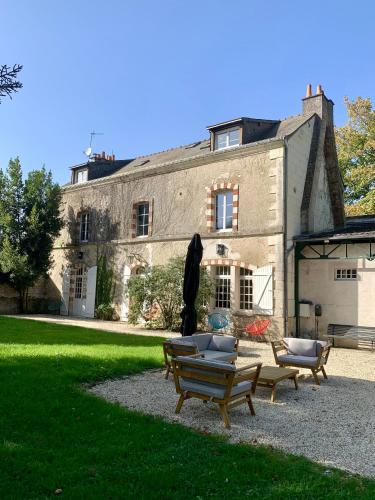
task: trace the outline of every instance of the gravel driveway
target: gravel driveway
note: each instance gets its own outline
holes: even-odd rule
[[[229,436],[231,442],[259,443],[272,446],[287,452],[305,456],[321,463],[375,478],[375,352],[335,348],[331,352],[327,367],[328,380],[322,380],[321,386],[315,386],[308,370],[300,370],[298,392],[294,388],[293,382],[288,380],[278,383],[275,403],[270,403],[270,389],[258,388],[253,398],[256,416],[252,418],[244,405],[233,409],[230,413],[232,427],[228,431],[224,427],[216,405],[209,403],[205,406],[200,400],[192,399],[185,402],[180,415],[175,415],[174,410],[178,399],[172,379],[166,381],[161,370],[151,370],[139,375],[116,380],[110,380],[92,387],[90,391],[108,400],[129,408],[212,433],[219,433]],[[265,365],[274,365],[270,346],[241,340],[239,366],[259,360]]]

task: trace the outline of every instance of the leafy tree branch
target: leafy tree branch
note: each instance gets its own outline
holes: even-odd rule
[[[375,213],[375,196],[374,192],[375,184],[375,111],[369,98],[358,97],[354,101],[344,98],[348,113],[348,123],[342,127],[336,129],[336,140],[337,144],[339,165],[342,173],[345,186],[345,195],[346,211],[347,215],[363,215]]]

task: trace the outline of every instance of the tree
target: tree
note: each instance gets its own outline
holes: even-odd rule
[[[146,322],[153,326],[160,326],[166,329],[173,329],[178,328],[181,322],[180,313],[183,306],[183,299],[182,294],[184,274],[184,259],[181,257],[172,258],[165,266],[153,266],[142,275],[136,275],[130,278],[128,284],[129,306],[129,321],[136,324],[141,316],[146,320]],[[213,283],[205,269],[201,267],[200,281],[200,285],[196,302],[196,306],[199,322],[203,322],[208,312],[208,302],[213,293]]]
[[[22,312],[27,305],[27,297],[29,288],[33,286],[39,278],[47,273],[52,263],[51,254],[54,240],[64,225],[60,213],[61,191],[57,184],[53,183],[52,174],[44,169],[32,171],[28,174],[27,180],[23,182],[21,165],[18,158],[9,161],[8,169],[4,174],[0,169],[0,271],[6,274],[7,282],[18,291],[20,299],[20,308]]]
[[[16,63],[12,68],[5,65],[0,65],[0,103],[1,101],[1,97],[10,96],[8,97],[12,98],[11,94],[18,91],[22,87],[22,83],[17,80],[18,73],[21,71],[23,66]]]
[[[375,214],[375,111],[369,98],[365,98],[359,97],[351,102],[346,96],[345,103],[347,108],[349,120],[347,124],[340,128],[336,128],[336,138],[338,153],[338,158],[345,186],[345,193],[346,211],[347,215],[362,215]]]

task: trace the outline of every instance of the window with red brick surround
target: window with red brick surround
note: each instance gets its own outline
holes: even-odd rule
[[[224,191],[231,191],[233,195],[232,229],[232,231],[238,231],[238,219],[239,197],[239,185],[231,182],[224,182],[220,183],[216,183],[209,188],[207,188],[207,192],[206,221],[208,232],[213,232],[217,231],[216,226],[215,208],[216,199],[216,195]]]

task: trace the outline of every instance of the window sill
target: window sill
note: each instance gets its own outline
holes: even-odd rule
[[[219,148],[215,148],[214,151],[222,151],[235,148],[240,146],[242,144],[235,144],[237,145],[233,145]]]
[[[357,278],[335,278],[334,281],[337,282],[357,282],[360,280]]]
[[[253,311],[255,310],[245,310],[239,309],[241,310],[235,310],[233,313],[233,315],[238,316],[248,317],[253,316],[257,313]]]

